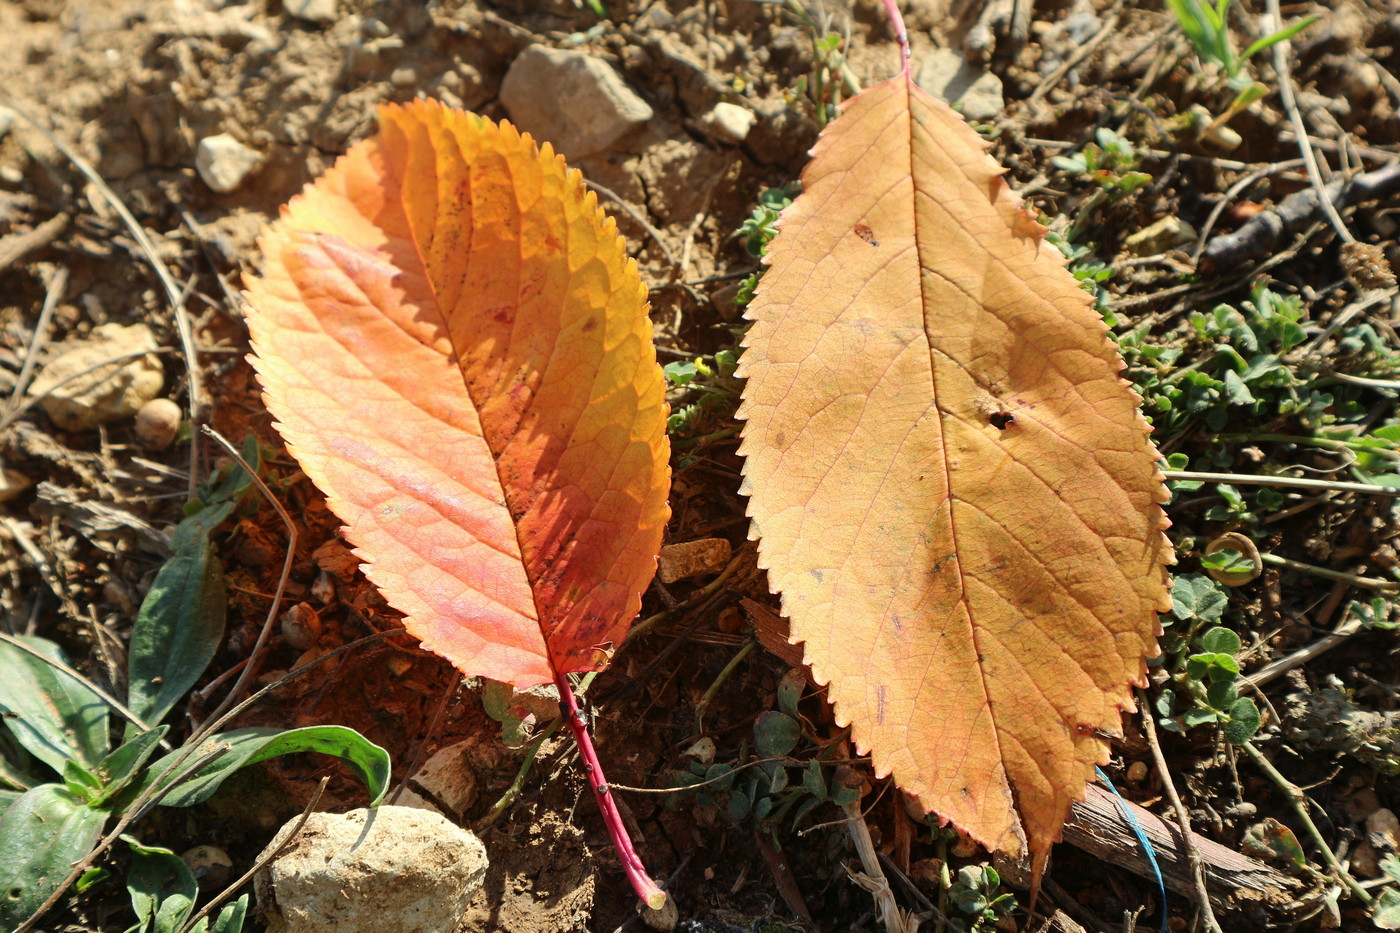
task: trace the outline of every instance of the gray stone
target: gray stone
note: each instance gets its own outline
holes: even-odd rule
[[[389,929],[398,933],[451,933],[484,880],[488,862],[483,844],[472,834],[432,811],[385,805],[373,811],[361,809],[342,814],[314,813],[288,847],[254,878],[258,908],[269,933],[375,933]],[[280,830],[263,855],[276,850],[295,829],[295,819]]]
[[[283,6],[288,14],[299,19],[320,24],[327,24],[335,22],[338,18],[338,5],[337,0],[284,0]]]
[[[757,120],[757,116],[753,111],[729,102],[720,102],[700,120],[701,125],[710,136],[721,142],[737,145],[744,142]]]
[[[555,149],[572,161],[608,148],[630,131],[652,119],[653,109],[626,85],[614,69],[604,61],[581,52],[557,50],[533,44],[515,58],[501,86],[500,99],[515,125],[541,141],[549,141]]]
[[[195,161],[197,171],[203,181],[213,190],[219,193],[230,193],[242,185],[244,181],[262,166],[264,159],[260,153],[246,146],[229,134],[219,134],[201,139],[196,149]]]
[[[969,120],[981,122],[991,121],[1000,115],[1005,105],[1001,78],[991,72],[982,70],[970,64],[954,49],[940,48],[925,56],[918,69],[916,83],[927,92],[957,107]]]

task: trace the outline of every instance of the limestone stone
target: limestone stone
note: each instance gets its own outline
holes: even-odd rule
[[[993,73],[973,66],[956,50],[941,47],[925,56],[919,67],[916,82],[924,90],[956,107],[970,120],[981,122],[991,121],[1001,114],[1005,106],[1001,79]]]
[[[264,156],[228,134],[219,134],[202,139],[197,145],[195,160],[197,171],[201,178],[210,188],[219,193],[229,193],[236,190],[255,172],[263,165]]]
[[[515,58],[501,86],[500,99],[517,128],[530,133],[538,141],[547,141],[568,159],[574,160],[609,148],[624,135],[653,118],[653,109],[627,86],[619,74],[605,61],[578,51],[556,50],[533,44]]]
[[[361,809],[342,814],[314,813],[287,848],[255,877],[256,904],[269,933],[375,933],[389,929],[398,933],[451,933],[484,880],[488,861],[483,844],[472,834],[432,811],[398,806],[382,806],[373,811]],[[263,854],[275,851],[295,828],[295,819],[279,832]]]
[[[28,389],[55,424],[64,430],[79,431],[130,418],[159,393],[163,385],[163,368],[155,355],[135,355],[158,349],[151,327],[144,324],[126,325],[108,323],[97,327],[86,337],[65,341],[61,352],[43,367]]]

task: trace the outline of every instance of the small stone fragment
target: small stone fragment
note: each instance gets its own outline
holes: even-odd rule
[[[0,468],[0,502],[6,502],[15,498],[32,485],[33,481],[23,474],[8,468]]]
[[[174,401],[164,398],[157,398],[145,403],[137,413],[135,424],[135,433],[144,446],[158,450],[167,448],[176,439],[182,419],[182,411]]]
[[[1127,767],[1127,779],[1132,783],[1139,783],[1146,779],[1148,775],[1149,769],[1146,763],[1141,761],[1134,761]]]
[[[556,50],[533,44],[517,55],[501,85],[500,98],[515,125],[541,141],[549,141],[557,151],[574,160],[608,148],[628,132],[652,119],[653,109],[625,84],[615,70],[602,60],[578,51]]]
[[[935,50],[924,58],[919,67],[916,82],[922,89],[956,107],[969,120],[983,122],[995,120],[1005,108],[1002,80],[996,74],[973,66],[956,50],[943,48]]]
[[[284,0],[283,6],[287,13],[296,18],[319,24],[327,24],[335,22],[338,17],[338,7],[337,0]]]
[[[714,740],[704,735],[684,751],[681,756],[693,759],[701,764],[708,765],[714,761],[717,750]]]
[[[279,619],[281,633],[285,642],[292,648],[304,651],[316,643],[321,634],[322,624],[316,609],[306,602],[299,602],[288,609]]]
[[[219,193],[229,193],[240,187],[265,162],[262,154],[246,146],[229,134],[220,134],[201,139],[196,149],[195,161],[197,172],[208,187]]]
[[[216,891],[221,889],[227,884],[233,865],[232,860],[226,852],[217,846],[209,845],[202,845],[190,849],[183,853],[181,857],[191,871],[201,890],[208,891]]]
[[[673,583],[686,578],[720,572],[730,559],[731,547],[727,539],[707,538],[694,541],[667,545],[662,548],[659,557],[659,576],[663,583]]]
[[[1368,841],[1380,852],[1395,852],[1400,849],[1400,820],[1393,811],[1387,808],[1379,808],[1367,817],[1365,823]]]
[[[1188,223],[1173,215],[1167,215],[1146,227],[1131,234],[1124,239],[1124,245],[1127,251],[1138,256],[1158,255],[1172,249],[1194,242],[1197,234],[1194,228]]]
[[[1375,790],[1369,787],[1362,787],[1345,798],[1341,803],[1344,811],[1352,822],[1361,822],[1379,809],[1379,799]]]
[[[700,124],[709,135],[720,142],[738,145],[744,142],[757,120],[757,115],[751,110],[729,102],[720,102],[708,113],[699,120]]]
[[[1352,874],[1363,879],[1371,879],[1380,877],[1382,873],[1380,866],[1380,856],[1375,847],[1365,840],[1361,840],[1351,851],[1349,869]]]
[[[470,738],[437,750],[409,780],[409,787],[440,810],[452,816],[459,816],[475,804],[480,792],[479,772],[489,772],[498,762],[503,753],[499,749],[499,739]]]
[[[64,341],[61,353],[44,366],[29,387],[28,394],[40,399],[40,404],[53,422],[64,430],[79,431],[130,418],[159,393],[163,384],[163,369],[155,355],[132,355],[158,348],[153,332],[146,324],[124,325],[110,323],[98,326],[86,337]]]
[[[388,929],[400,933],[451,933],[484,880],[488,861],[484,847],[475,836],[432,811],[383,805],[372,811],[360,809],[343,814],[314,813],[287,847],[254,878],[258,910],[270,933],[377,933]],[[282,828],[263,853],[270,856],[295,830],[295,819]]]

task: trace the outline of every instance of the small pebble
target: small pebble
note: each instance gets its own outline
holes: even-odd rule
[[[338,7],[337,0],[284,0],[283,6],[288,14],[299,19],[320,24],[328,24],[334,22],[338,17]]]
[[[4,467],[0,472],[0,502],[6,502],[15,498],[32,484],[32,480],[23,474]]]
[[[201,845],[184,852],[181,857],[194,876],[201,890],[208,891],[216,891],[221,889],[227,884],[233,865],[230,857],[224,850],[212,845]]]
[[[1393,811],[1387,808],[1379,808],[1367,817],[1365,823],[1367,838],[1378,851],[1393,852],[1400,848],[1400,820]]]
[[[229,134],[220,134],[201,139],[196,149],[195,164],[197,172],[208,187],[219,193],[229,193],[237,189],[255,172],[263,165],[264,157],[258,152],[246,146]]]
[[[322,626],[318,612],[307,602],[298,602],[280,616],[280,628],[283,638],[290,647],[303,651],[311,647],[320,637]]]
[[[174,441],[178,434],[182,419],[182,409],[173,401],[166,398],[157,398],[145,403],[137,413],[135,421],[135,432],[138,438],[145,447],[157,450],[165,449]]]
[[[757,115],[751,110],[729,102],[720,102],[699,121],[709,135],[721,142],[732,144],[740,144],[746,139],[757,120]]]
[[[1139,783],[1146,779],[1148,775],[1149,769],[1146,763],[1141,761],[1134,761],[1127,767],[1127,778],[1129,782],[1135,783]]]

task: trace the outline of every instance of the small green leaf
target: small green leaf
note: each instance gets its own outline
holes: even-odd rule
[[[730,794],[728,808],[729,815],[737,822],[745,819],[751,811],[752,801],[748,795],[741,791],[735,791]]]
[[[1238,698],[1238,689],[1232,681],[1223,681],[1210,684],[1206,690],[1207,702],[1211,708],[1220,711],[1229,710]]]
[[[796,719],[784,713],[775,711],[767,711],[759,715],[754,725],[755,749],[759,757],[768,758],[785,756],[795,748],[800,738],[800,726]]]
[[[47,663],[8,643],[0,643],[0,709],[13,715],[5,717],[5,723],[20,744],[36,757],[61,774],[67,760],[72,759],[88,768],[95,767],[108,752],[108,708],[105,701],[84,684]],[[18,640],[45,657],[67,664],[66,659],[57,645],[45,639],[21,636]]]
[[[780,711],[795,719],[798,715],[798,703],[806,686],[806,676],[801,670],[791,669],[780,679],[777,689],[777,697],[778,707]]]
[[[698,369],[694,363],[689,361],[678,361],[664,365],[663,371],[669,384],[679,387],[689,386],[698,376]]]
[[[1306,857],[1294,833],[1285,825],[1273,818],[1266,818],[1260,822],[1249,827],[1242,838],[1241,845],[1246,853],[1259,857],[1271,858],[1291,863],[1300,870],[1306,870],[1308,866]]]
[[[158,747],[168,730],[168,726],[163,725],[138,735],[123,744],[103,759],[95,769],[96,775],[103,783],[103,791],[96,802],[100,804],[109,801],[123,790],[137,774]]]
[[[1184,711],[1181,718],[1187,728],[1194,728],[1201,725],[1218,721],[1219,715],[1216,711],[1207,709],[1194,708]]]
[[[803,773],[803,785],[807,792],[820,800],[824,800],[828,793],[827,784],[824,777],[820,763],[815,759],[810,759]]]
[[[844,807],[857,801],[860,797],[860,788],[847,785],[838,782],[831,786],[831,800],[837,807]]]
[[[714,781],[715,783],[706,785],[713,791],[718,792],[727,791],[732,788],[734,781],[734,768],[728,764],[714,763],[707,768],[703,780],[707,782]]]
[[[208,933],[240,933],[245,922],[248,905],[248,895],[244,894],[235,901],[227,905],[221,910]],[[198,925],[192,933],[204,933]]]
[[[108,815],[108,811],[88,806],[57,784],[44,784],[25,793],[0,815],[0,893],[0,929],[9,930],[19,925],[56,891],[76,861],[86,856],[96,844]]]
[[[1392,887],[1388,887],[1381,891],[1376,900],[1371,919],[1374,926],[1382,930],[1400,930],[1400,892]]]
[[[212,796],[222,782],[239,769],[281,755],[302,752],[318,752],[342,758],[368,787],[371,806],[377,806],[387,793],[390,774],[390,761],[388,753],[353,730],[342,726],[311,726],[282,732],[268,728],[246,728],[210,737],[183,762],[186,768],[208,753],[223,749],[223,754],[181,783],[162,799],[162,805],[184,807],[200,803]],[[147,782],[155,781],[182,751],[177,750],[150,765],[145,772]],[[169,783],[170,777],[162,780],[162,786]]]
[[[1213,580],[1202,574],[1186,574],[1176,578],[1172,587],[1172,615],[1183,621],[1194,619],[1210,622],[1220,620],[1228,603],[1228,596]]]
[[[169,849],[144,845],[130,836],[123,835],[122,839],[130,846],[133,862],[125,880],[137,922],[127,933],[144,933],[154,925],[155,933],[172,933],[180,927],[190,914],[198,889],[196,879],[182,858]]]
[[[100,884],[104,883],[112,877],[112,873],[104,868],[99,867],[86,870],[74,883],[74,891],[80,895]]]
[[[1257,707],[1253,700],[1248,698],[1241,698],[1229,710],[1229,721],[1223,725],[1222,730],[1225,739],[1232,744],[1238,746],[1244,745],[1259,731],[1261,718]]]
[[[73,759],[68,759],[63,762],[62,776],[65,786],[72,795],[87,802],[94,802],[102,789],[102,784],[95,775]]]
[[[230,501],[207,507],[187,518],[178,525],[172,539],[172,555],[158,573],[140,609],[131,636],[128,663],[129,690],[128,707],[149,726],[157,725],[201,676],[212,659],[224,632],[227,604],[222,566],[208,537],[232,513],[235,503]],[[127,723],[126,739],[134,738],[141,729],[133,723]]]
[[[1227,628],[1221,627],[1213,627],[1204,634],[1201,639],[1202,648],[1207,652],[1231,655],[1238,654],[1241,649],[1241,640],[1235,632]]]

